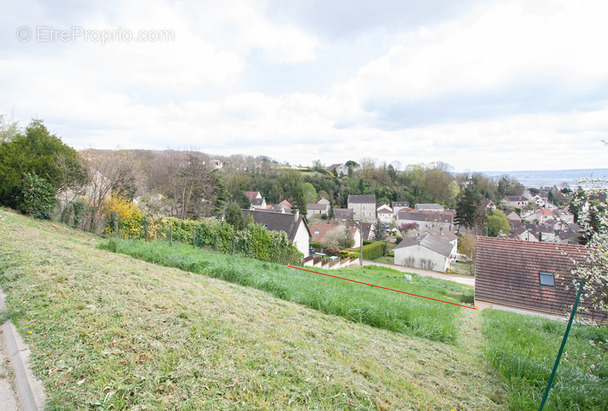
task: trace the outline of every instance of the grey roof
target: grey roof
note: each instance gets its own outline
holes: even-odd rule
[[[393,201],[391,204],[393,208],[398,207],[404,207],[408,208],[409,207],[409,203],[404,201],[400,201],[400,202],[397,201]]]
[[[371,203],[375,205],[376,204],[376,200],[375,195],[349,195],[348,198],[348,203],[364,203],[366,204]]]
[[[440,204],[434,203],[420,203],[422,204],[417,204],[415,205],[415,209],[420,210],[424,210],[443,211],[444,207]]]
[[[250,200],[251,205],[257,205],[259,206],[264,204],[262,203],[266,200],[263,198],[254,198]]]
[[[406,238],[399,243],[393,250],[419,245],[442,255],[446,257],[449,257],[452,251],[453,247],[449,242],[440,237],[433,235],[429,233],[425,233],[418,237]]]
[[[446,241],[450,242],[458,239],[458,236],[450,231],[449,230],[445,230],[440,227],[438,228],[434,228],[428,231],[431,235],[444,239]]]
[[[274,212],[254,210],[242,210],[246,219],[248,215],[252,215],[255,223],[263,225],[272,231],[283,231],[287,233],[289,239],[293,241],[301,222],[303,222],[310,237],[311,234],[308,226],[301,216],[296,217],[294,214],[283,214]]]
[[[507,196],[506,195],[505,200],[513,202],[524,201],[529,201],[526,197],[520,196]]]
[[[347,209],[335,208],[334,211],[334,218],[337,219],[350,220],[352,219],[354,214],[354,210],[352,209]]]
[[[414,211],[415,212],[407,211],[399,211],[398,216],[398,220],[420,221],[429,222],[440,222],[453,223],[453,215],[449,213],[426,212]]]

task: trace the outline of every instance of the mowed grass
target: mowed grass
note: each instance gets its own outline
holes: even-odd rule
[[[484,310],[483,315],[484,325],[483,330],[487,340],[485,351],[487,359],[503,377],[507,385],[510,407],[516,410],[538,410],[566,329],[567,323],[493,310]],[[605,327],[598,328],[574,324],[570,334],[545,409],[550,410],[608,410],[608,357],[602,359],[597,348],[600,342],[608,343],[608,332]]]
[[[147,243],[139,240],[121,240],[113,239],[101,244],[102,248],[132,256],[150,262],[210,276],[266,291],[281,299],[292,301],[329,314],[338,315],[352,321],[364,323],[376,327],[444,342],[453,343],[457,340],[459,315],[464,308],[346,281],[288,267],[194,248],[187,245],[175,243],[170,247],[168,242],[160,241]],[[472,288],[444,281],[412,275],[412,280],[407,280],[400,272],[380,267],[365,267],[358,269],[336,270],[313,270],[407,292],[459,303],[464,299],[472,299]]]
[[[349,321],[276,298],[265,292],[196,274],[149,264],[133,258],[96,249],[93,237],[58,225],[31,220],[0,209],[0,282],[7,295],[8,314],[32,351],[32,369],[44,384],[48,398],[47,409],[482,409],[504,409],[504,398],[496,375],[481,362],[474,346],[479,340],[478,312],[467,310],[456,344],[448,344],[392,332]]]

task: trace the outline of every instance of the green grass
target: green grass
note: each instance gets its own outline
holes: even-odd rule
[[[483,314],[484,324],[484,334],[487,340],[486,357],[505,380],[508,390],[510,407],[515,410],[534,410],[538,409],[552,370],[566,327],[566,323],[494,310],[485,310]],[[590,326],[574,325],[572,329],[545,408],[547,410],[608,410],[608,357],[602,361],[598,354],[598,350],[591,345],[608,339],[608,332],[604,326],[599,329]]]
[[[476,311],[464,309],[456,343],[448,344],[392,332],[349,321],[276,298],[266,292],[175,269],[162,267],[94,248],[98,238],[56,224],[31,220],[0,209],[0,283],[7,295],[7,313],[30,348],[32,371],[42,380],[48,397],[47,409],[418,409],[504,409],[505,403],[497,376],[479,360],[476,346],[479,342],[479,317]],[[257,270],[273,273],[272,268],[259,263]]]
[[[171,247],[164,241],[147,243],[139,240],[113,240],[101,244],[102,248],[155,263],[217,278],[266,291],[281,299],[292,301],[329,314],[338,315],[352,321],[364,323],[380,328],[422,337],[437,341],[455,343],[457,336],[457,325],[461,308],[368,286],[345,281],[298,270],[284,266],[197,249],[181,244],[175,244]],[[357,270],[333,270],[325,272],[360,281],[439,299],[446,299],[461,303],[463,298],[472,303],[472,289],[444,281],[413,275],[413,280],[406,280],[403,274],[393,270],[379,267],[365,267]],[[461,297],[460,301],[451,297]]]

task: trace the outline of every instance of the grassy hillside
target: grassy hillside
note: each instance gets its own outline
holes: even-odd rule
[[[137,240],[112,240],[100,243],[100,247],[155,263],[218,278],[267,291],[284,300],[291,301],[354,321],[389,330],[427,338],[432,340],[452,343],[456,341],[462,308],[455,306],[333,278],[280,265],[261,262],[251,258],[239,258],[229,255],[197,249],[183,244],[175,244],[171,247],[164,241],[148,243]],[[339,271],[317,270],[338,274],[343,277],[433,298],[462,303],[464,299],[472,302],[474,290],[470,287],[413,274],[411,280],[406,279],[403,274],[393,270],[379,267],[364,267]]]
[[[85,233],[75,232],[58,225],[31,220],[0,209],[0,283],[7,294],[8,314],[32,349],[32,366],[45,385],[49,398],[49,409],[115,408],[248,409],[324,409],[341,408],[364,409],[492,409],[505,407],[499,381],[480,361],[480,319],[477,312],[463,309],[458,340],[448,344],[391,332],[352,322],[273,297],[269,293],[196,274],[158,266],[95,248],[96,240]]]

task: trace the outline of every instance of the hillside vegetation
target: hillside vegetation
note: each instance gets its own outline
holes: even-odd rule
[[[87,234],[50,223],[31,220],[0,209],[0,282],[7,295],[8,314],[32,350],[32,367],[47,388],[49,409],[115,408],[246,409],[341,408],[364,409],[490,409],[503,408],[505,399],[496,376],[484,366],[479,356],[479,317],[477,312],[464,309],[457,339],[449,344],[392,332],[352,322],[276,298],[269,293],[196,274],[158,266],[95,248],[96,239]]]
[[[376,327],[444,342],[455,343],[458,333],[458,325],[461,319],[461,308],[428,300],[302,271],[283,265],[265,263],[249,258],[236,258],[230,255],[213,252],[178,243],[170,247],[168,242],[162,241],[147,243],[136,240],[111,240],[100,244],[101,248],[130,255],[147,261],[188,271],[207,275],[269,292],[279,298],[301,304],[327,313],[341,316],[352,321],[365,323]],[[340,276],[438,299],[461,303],[463,299],[472,302],[473,288],[412,274],[412,280],[406,279],[402,274],[390,269],[376,267],[342,270]]]

